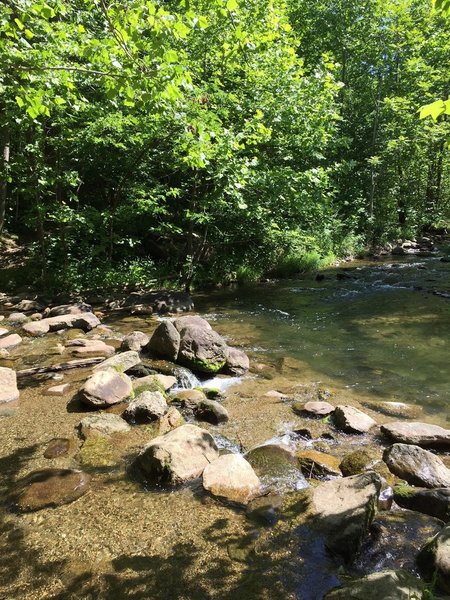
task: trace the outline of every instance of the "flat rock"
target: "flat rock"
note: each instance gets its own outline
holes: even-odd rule
[[[393,441],[408,444],[414,444],[423,447],[450,449],[450,429],[445,429],[439,426],[420,422],[402,422],[389,423],[382,425],[380,429],[386,435]]]
[[[51,507],[53,508],[61,505],[70,503],[79,498],[89,490],[90,476],[82,471],[66,469],[44,469],[33,472],[20,481],[11,499],[15,508],[21,512],[29,512]]]
[[[100,325],[100,321],[93,313],[85,312],[87,313],[75,314],[68,314],[46,318],[39,321],[34,321],[29,323],[25,323],[22,328],[25,332],[33,337],[38,337],[44,335],[49,332],[53,332],[65,329],[72,328],[80,329],[84,331],[89,331]]]
[[[234,502],[245,505],[261,492],[261,484],[256,474],[251,466],[241,455],[233,454],[227,454],[219,457],[207,465],[203,472],[203,487],[213,495]]]
[[[14,306],[13,308],[18,311],[30,312],[33,311],[35,312],[40,311],[44,309],[44,306],[39,302],[34,300],[24,299],[23,299]]]
[[[8,321],[12,323],[26,323],[28,320],[28,318],[25,314],[21,312],[12,312],[8,317]]]
[[[10,349],[17,346],[23,342],[21,341],[23,341],[21,336],[17,334],[13,334],[0,338],[0,349]]]
[[[92,306],[86,303],[80,302],[81,303],[59,305],[52,308],[46,310],[45,313],[46,317],[53,317],[72,314],[71,315],[75,314],[92,313]]]
[[[148,335],[143,332],[139,331],[133,331],[125,336],[122,341],[121,346],[121,351],[128,351],[130,350],[139,352],[148,344],[150,339]]]
[[[12,369],[4,367],[0,367],[0,404],[9,402],[14,401],[19,399],[19,391],[17,387],[17,381],[16,372]]]
[[[386,448],[383,454],[383,459],[391,472],[411,484],[431,488],[450,487],[450,471],[445,465],[439,457],[426,450],[414,445],[396,443],[390,447]]]
[[[83,338],[76,338],[66,342],[65,347],[70,348],[72,354],[82,356],[101,356],[110,357],[115,354],[115,348],[100,340],[87,339]]]
[[[370,409],[392,417],[415,418],[421,413],[421,407],[413,404],[408,404],[404,402],[392,401],[380,401],[376,402],[372,401],[366,401],[361,403],[366,407]]]
[[[165,399],[161,393],[156,391],[157,392],[144,391],[132,401],[122,415],[125,420],[131,423],[148,423],[164,416],[167,412],[169,408]]]
[[[426,579],[430,581],[435,581],[438,588],[444,592],[450,594],[450,525],[447,525],[428,543],[424,547],[419,554],[417,560],[418,565],[421,572]]]
[[[206,396],[203,391],[193,389],[189,390],[182,390],[178,392],[170,399],[174,402],[180,403],[182,407],[191,409],[195,409],[198,404],[206,400]]]
[[[48,396],[62,396],[68,392],[70,388],[70,383],[65,383],[63,384],[57,385],[46,389],[43,393],[43,395]]]
[[[112,368],[118,371],[123,373],[140,363],[141,361],[139,354],[135,351],[127,351],[114,355],[102,362],[95,366],[93,370],[97,372],[104,370],[107,370]]]
[[[314,477],[341,476],[341,472],[339,467],[340,463],[339,459],[329,454],[310,449],[312,450],[302,450],[297,453],[297,457],[299,461],[302,472],[308,478]]]
[[[293,410],[297,413],[314,417],[323,417],[327,416],[332,413],[335,409],[335,407],[329,403],[325,401],[310,401],[305,403],[297,401],[292,405]]]
[[[124,419],[118,415],[109,413],[97,413],[99,414],[88,415],[82,419],[78,426],[81,434],[85,439],[91,436],[102,435],[109,435],[117,433],[125,433],[130,431],[130,427]]]
[[[432,489],[412,487],[403,484],[399,484],[393,487],[394,500],[400,507],[432,516],[445,522],[450,522],[450,487]]]
[[[1,327],[0,328],[0,336],[3,336],[9,333],[9,330],[5,328]]]
[[[353,581],[345,585],[326,594],[323,600],[406,600],[421,599],[425,588],[424,584],[412,574],[406,571],[401,570],[397,571],[384,571],[373,573],[365,577]]]
[[[109,370],[103,370],[95,372],[85,383],[80,391],[81,399],[84,403],[95,408],[106,407],[121,402],[130,396],[132,392],[132,383],[130,378],[126,375],[111,369]]]
[[[333,414],[333,419],[336,426],[343,431],[347,433],[366,433],[371,429],[377,425],[376,421],[358,409],[352,406],[347,406],[342,405],[337,406]]]
[[[218,457],[219,453],[213,438],[208,431],[190,424],[186,424],[152,440],[141,452],[136,459],[135,465],[147,481],[172,486],[178,485],[200,477],[207,465]]]

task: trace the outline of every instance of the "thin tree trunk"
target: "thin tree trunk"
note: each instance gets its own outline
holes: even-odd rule
[[[0,173],[0,235],[3,231],[5,223],[7,192],[7,183],[8,169],[10,158],[10,148],[9,129],[7,125],[4,125],[0,130],[0,135],[1,155],[2,159]]]

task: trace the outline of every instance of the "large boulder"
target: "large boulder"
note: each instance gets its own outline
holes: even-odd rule
[[[150,353],[158,357],[171,361],[176,361],[180,346],[180,334],[170,321],[163,321],[157,328],[153,334],[146,348]]]
[[[403,508],[423,513],[434,517],[446,522],[450,522],[450,488],[437,488],[431,489],[412,487],[403,484],[399,484],[393,487],[394,501]]]
[[[241,504],[246,504],[261,492],[261,484],[256,474],[251,466],[241,455],[233,454],[226,454],[219,457],[215,460],[207,465],[203,472],[203,487],[213,495]]]
[[[367,433],[372,428],[377,425],[376,421],[355,407],[351,406],[339,405],[341,406],[337,406],[333,414],[333,418],[334,422],[338,428],[347,433]]]
[[[394,444],[385,450],[383,454],[383,459],[391,472],[405,480],[411,484],[429,488],[444,487],[450,487],[450,471],[445,465],[440,458],[432,453],[417,446],[405,444]]]
[[[0,404],[9,402],[14,401],[19,399],[19,391],[17,387],[17,381],[16,372],[10,368],[0,367]]]
[[[13,492],[11,501],[16,510],[23,512],[28,512],[50,507],[55,507],[72,502],[86,493],[89,487],[90,480],[90,476],[81,471],[65,469],[44,469],[39,471],[33,472],[20,481]]]
[[[95,372],[84,384],[80,391],[81,400],[90,407],[97,408],[105,407],[122,402],[132,394],[132,380],[126,375],[118,372],[112,369]]]
[[[339,467],[340,463],[340,459],[329,454],[311,449],[298,451],[297,456],[302,472],[307,478],[328,477],[341,477],[341,472]]]
[[[46,310],[44,315],[47,317],[53,317],[72,314],[92,313],[92,306],[86,303],[80,302],[81,303],[60,305]]]
[[[228,350],[226,343],[221,336],[217,333],[204,327],[194,326],[188,326],[181,331],[181,337],[180,348],[177,361],[197,372],[212,373],[216,373],[222,369],[226,362]]]
[[[241,376],[248,372],[250,365],[249,359],[245,352],[237,348],[229,347],[228,350],[226,361],[224,368],[224,372],[231,375],[236,376]]]
[[[123,373],[132,368],[141,362],[140,356],[137,352],[133,351],[127,351],[114,355],[102,362],[95,366],[93,370],[98,372],[98,371],[114,369],[119,372]]]
[[[50,332],[58,331],[64,329],[73,328],[80,329],[84,331],[89,331],[100,325],[100,321],[93,313],[87,312],[86,313],[74,314],[68,314],[46,318],[39,321],[35,321],[24,324],[22,328],[28,334],[33,337],[38,337]]]
[[[148,423],[164,416],[167,412],[169,408],[165,399],[161,393],[156,391],[157,392],[144,391],[132,401],[122,415],[125,420],[131,423]]]
[[[422,582],[413,575],[406,571],[401,570],[397,571],[382,571],[370,574],[360,579],[354,580],[347,584],[326,594],[323,600],[410,600],[422,598],[425,586]]]
[[[450,429],[445,429],[439,426],[420,422],[402,422],[389,423],[381,426],[381,431],[395,442],[418,445],[425,448],[429,447],[434,448],[450,449]]]
[[[128,351],[130,350],[139,352],[149,343],[149,339],[148,335],[143,332],[139,331],[133,331],[125,336],[122,341],[121,346],[121,351]]]
[[[172,486],[178,485],[200,477],[208,464],[218,458],[219,452],[212,436],[205,430],[190,424],[186,424],[152,440],[141,452],[136,459],[135,465],[147,481]]]
[[[435,580],[438,587],[443,591],[450,594],[450,525],[446,525],[431,541],[426,544],[419,554],[417,560],[420,570],[424,577],[429,580]]]

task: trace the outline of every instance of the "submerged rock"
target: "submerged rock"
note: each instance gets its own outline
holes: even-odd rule
[[[333,414],[333,418],[335,423],[338,428],[347,433],[366,433],[371,429],[377,425],[376,421],[366,414],[353,406],[347,406],[342,405],[337,406]]]
[[[48,459],[53,459],[68,454],[71,446],[71,441],[67,438],[55,438],[51,440],[44,452],[44,457]]]
[[[421,412],[421,407],[411,404],[407,404],[403,402],[391,401],[382,401],[376,402],[370,401],[366,401],[361,404],[370,409],[389,416],[407,418],[416,418]]]
[[[405,569],[411,571],[415,571],[415,563],[417,554],[423,545],[423,541],[432,537],[441,530],[444,525],[442,521],[427,515],[410,511],[395,510],[377,515],[370,526],[368,537],[363,542],[360,553],[353,566],[360,574],[368,574],[376,571],[388,569]]]
[[[421,599],[424,591],[425,586],[422,582],[409,572],[408,571],[381,571],[353,581],[345,585],[326,594],[323,600],[406,600]]]
[[[327,416],[332,413],[335,409],[335,407],[329,403],[325,401],[309,401],[305,403],[297,401],[292,405],[294,412],[304,415],[321,418]]]
[[[450,471],[445,465],[440,458],[428,451],[417,446],[405,444],[395,444],[385,450],[383,454],[383,459],[391,472],[412,484],[429,488],[444,487],[450,487]]]
[[[90,476],[81,471],[66,469],[43,469],[30,474],[20,481],[14,492],[11,499],[14,507],[21,512],[29,512],[51,507],[55,507],[72,502],[82,496],[88,491],[90,480]]]
[[[135,465],[147,481],[172,486],[178,485],[201,476],[205,467],[219,456],[218,450],[213,438],[208,431],[187,423],[166,434],[153,439],[141,452],[136,459]]]
[[[450,449],[450,430],[435,425],[418,422],[396,422],[386,424],[381,426],[381,431],[391,439],[396,442],[408,444],[414,444],[426,448],[446,448]]]
[[[82,419],[78,426],[81,434],[85,438],[100,435],[111,435],[111,434],[128,432],[130,430],[130,426],[119,416],[115,414],[105,413],[97,413],[99,414],[88,415]]]
[[[129,377],[112,369],[107,370],[102,370],[95,373],[86,381],[80,391],[81,400],[86,404],[94,408],[100,408],[119,403],[129,397],[132,392],[132,383]]]
[[[19,399],[19,391],[17,387],[17,379],[16,372],[12,369],[4,367],[0,367],[0,404],[9,402],[14,401]]]
[[[395,502],[401,507],[420,512],[437,518],[445,522],[450,521],[450,487],[432,489],[411,487],[403,484],[398,484],[393,488],[394,498]]]
[[[246,504],[261,492],[261,484],[256,474],[251,466],[241,455],[233,454],[226,454],[221,456],[206,466],[203,472],[203,487],[213,495],[241,504]]]
[[[446,525],[432,540],[426,544],[420,552],[417,558],[418,565],[421,572],[426,579],[431,581],[435,581],[438,588],[447,593],[450,593],[450,525]]]
[[[208,422],[214,425],[216,425],[227,422],[229,419],[228,411],[219,402],[205,398],[196,404],[194,410],[194,414],[197,419]]]
[[[164,416],[167,412],[169,407],[163,395],[157,391],[156,392],[144,391],[132,401],[122,415],[125,420],[131,423],[148,423]]]
[[[247,460],[252,466],[264,485],[274,490],[278,493],[283,493],[308,487],[308,484],[300,469],[299,462],[292,449],[285,444],[270,443],[259,446],[250,450],[245,456]]]

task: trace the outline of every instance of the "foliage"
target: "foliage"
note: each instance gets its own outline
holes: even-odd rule
[[[210,281],[251,281],[271,271],[290,275],[308,268],[318,268],[326,257],[360,253],[365,245],[419,232],[447,215],[448,207],[448,162],[445,147],[450,125],[438,112],[449,103],[444,98],[422,112],[437,118],[436,124],[416,119],[419,105],[446,95],[450,46],[441,14],[429,11],[428,0],[370,0],[366,2],[323,0],[313,3],[302,0],[144,0],[109,1],[105,0],[5,0],[0,12],[0,145],[0,225],[34,243],[33,278],[54,288],[149,286],[168,277],[171,284],[197,285]],[[436,0],[436,8],[445,9],[447,2]]]

